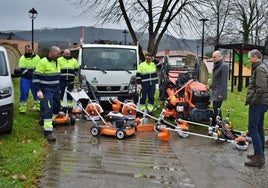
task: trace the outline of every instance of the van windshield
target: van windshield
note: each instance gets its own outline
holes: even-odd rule
[[[93,48],[83,48],[82,57],[82,61],[81,68],[84,69],[108,70],[136,70],[137,68],[137,54],[136,50],[132,49],[112,48],[105,48],[95,47],[97,48],[91,47]]]
[[[0,53],[0,76],[8,76],[7,66],[5,57],[3,52],[1,50]]]

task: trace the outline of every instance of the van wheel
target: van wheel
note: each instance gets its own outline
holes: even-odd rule
[[[1,133],[6,134],[11,134],[12,130],[12,127],[9,127],[9,128],[2,132],[0,133],[3,134]]]
[[[12,118],[13,114],[11,114],[8,118],[8,122],[6,127],[4,127],[6,128],[1,130],[0,128],[0,133],[3,134],[11,134],[13,126],[13,119]]]

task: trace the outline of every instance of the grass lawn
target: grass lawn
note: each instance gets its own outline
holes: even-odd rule
[[[0,135],[0,188],[21,187],[25,187],[29,188],[33,187],[37,187],[38,178],[42,176],[42,172],[45,159],[46,149],[46,141],[43,137],[43,128],[38,123],[39,113],[31,109],[32,103],[28,105],[29,109],[27,113],[23,115],[18,113],[19,89],[19,78],[14,78],[15,98],[15,119],[12,133],[9,135]],[[222,112],[225,118],[228,109],[230,112],[230,121],[232,121],[234,125],[234,129],[243,131],[247,130],[247,113],[248,107],[244,105],[247,88],[243,88],[243,91],[238,93],[236,88],[232,94],[229,90],[228,96],[228,100],[223,103]],[[265,127],[268,128],[268,113],[266,113],[265,122]],[[164,101],[156,100],[156,104],[160,104]],[[158,117],[156,113],[154,117]],[[31,95],[29,99],[32,99]]]
[[[18,110],[19,92],[19,78],[13,79],[15,91],[15,99],[16,101],[14,113],[14,123],[12,133],[9,135],[0,135],[0,188],[21,187],[37,187],[36,183],[38,179],[42,174],[42,168],[44,163],[46,148],[46,141],[43,137],[43,129],[38,123],[39,113],[31,109],[32,104],[29,104],[27,113],[23,115],[19,114]],[[29,98],[32,99],[32,96]]]
[[[230,114],[229,117],[230,121],[232,122],[234,126],[233,129],[243,131],[247,130],[248,116],[248,106],[244,106],[245,102],[247,90],[247,88],[243,88],[242,91],[243,92],[237,92],[237,88],[235,86],[234,88],[234,92],[230,92],[230,89],[228,93],[228,98],[227,100],[223,102],[222,108],[223,118],[226,117],[227,112],[228,110]],[[265,128],[268,128],[268,113],[266,113],[265,116],[265,120],[264,124]]]

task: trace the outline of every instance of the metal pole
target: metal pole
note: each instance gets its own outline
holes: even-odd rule
[[[32,17],[32,49],[34,53],[34,19]]]
[[[28,11],[29,15],[29,16],[32,20],[32,49],[34,53],[34,20],[37,16],[38,12],[33,8]]]
[[[203,62],[204,52],[204,27],[205,21],[208,21],[208,19],[204,18],[203,18],[198,21],[202,21],[202,44],[201,55],[201,59]]]
[[[126,40],[128,32],[129,31],[125,30],[122,32],[125,40],[124,43],[126,46]]]
[[[202,50],[201,54],[202,52],[201,57],[202,62],[203,61],[204,51],[204,22],[203,20],[202,34]]]

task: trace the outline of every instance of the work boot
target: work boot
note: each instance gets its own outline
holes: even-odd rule
[[[138,110],[144,112],[146,107],[144,104],[140,104],[138,107]]]
[[[26,102],[23,102],[19,103],[19,113],[23,114],[26,113],[27,109],[27,103]]]
[[[253,154],[248,154],[247,157],[249,159],[253,159],[255,155]]]
[[[245,166],[252,167],[260,167],[264,165],[265,163],[265,158],[264,156],[256,155],[250,160],[251,161],[245,163]]]
[[[50,142],[55,142],[56,140],[56,139],[52,134],[48,134],[46,137],[47,141]]]
[[[40,101],[35,101],[34,104],[35,102],[34,109],[34,110],[39,111],[40,111]]]
[[[147,105],[148,114],[150,114],[151,115],[154,109],[154,105],[150,104]]]

